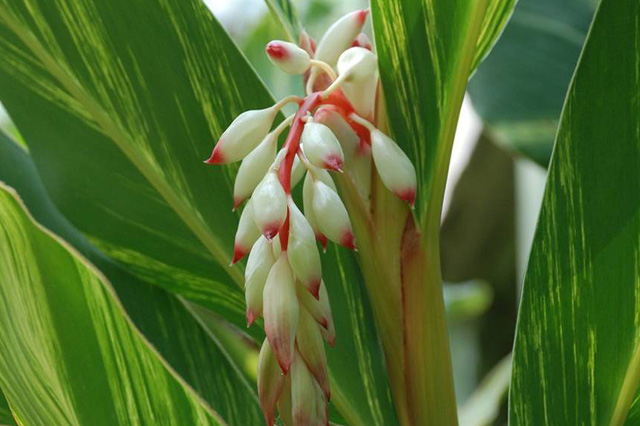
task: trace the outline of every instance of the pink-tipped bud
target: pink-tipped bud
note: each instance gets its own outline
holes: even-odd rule
[[[372,44],[370,40],[366,34],[364,33],[360,33],[356,38],[352,44],[351,46],[354,47],[361,47],[366,49],[370,51],[372,51]]]
[[[415,201],[417,184],[416,171],[410,159],[395,142],[379,130],[375,129],[371,131],[371,142],[373,159],[381,179],[386,188],[411,205],[414,205]]]
[[[300,304],[309,312],[314,319],[322,328],[329,329],[333,322],[332,314],[327,291],[325,283],[322,281],[319,292],[319,296],[317,299],[311,296],[305,287],[300,284],[296,285],[296,290]]]
[[[355,240],[354,235],[348,214],[345,207],[337,193],[318,179],[313,185],[313,209],[321,232],[329,239],[348,248],[355,249]]]
[[[340,143],[348,163],[351,160],[359,146],[359,137],[348,123],[338,111],[336,107],[332,105],[326,105],[317,109],[314,115],[314,121],[328,127]]]
[[[300,425],[319,426],[328,424],[327,400],[323,392],[302,358],[300,354],[296,351],[292,367],[291,376],[292,411],[293,425]]]
[[[353,106],[356,112],[360,115],[367,118],[372,118],[374,109],[377,81],[377,60],[375,55],[371,51],[361,47],[352,47],[344,52],[340,57],[338,61],[338,72],[345,79],[341,87],[343,92]]]
[[[266,109],[246,111],[239,115],[223,133],[215,147],[211,156],[206,162],[210,164],[228,164],[242,159],[253,150],[268,133],[279,110],[279,106],[275,105]]]
[[[320,230],[313,208],[313,177],[308,173],[305,178],[303,186],[303,198],[304,214],[313,230],[316,238],[322,245],[325,250],[327,245],[327,238]],[[336,190],[335,185],[328,172],[321,169],[317,169],[316,175],[324,182],[331,187],[334,191]]]
[[[365,22],[369,10],[359,10],[347,14],[339,19],[327,30],[318,44],[314,58],[325,62],[332,66],[335,65],[339,57],[352,43],[361,31]]]
[[[341,147],[336,137],[328,127],[322,124],[314,122],[307,122],[304,127],[301,139],[305,154],[310,162],[317,167],[330,170],[341,171],[344,164],[344,155]]]
[[[335,340],[336,336],[335,331],[335,327],[333,323],[330,323],[328,327],[326,329],[324,328],[320,328],[320,331],[324,340],[332,347],[335,347]]]
[[[264,236],[260,236],[250,252],[245,271],[245,294],[247,317],[247,326],[250,326],[254,320],[263,314],[263,293],[267,278],[276,258],[273,253],[272,244]]]
[[[265,328],[266,334],[282,372],[286,374],[291,366],[293,359],[295,336],[297,329],[299,313],[299,306],[296,294],[294,277],[285,254],[283,253],[270,270],[264,290],[263,299],[263,305]]]
[[[243,159],[237,174],[234,185],[234,206],[238,207],[243,201],[249,197],[268,171],[275,158],[277,145],[277,136],[273,133],[269,133],[260,144]]]
[[[311,57],[315,57],[316,44],[315,40],[304,30],[300,30],[299,37],[299,41],[298,43],[299,47],[306,51]]]
[[[322,275],[320,255],[315,240],[315,235],[312,228],[305,217],[295,204],[291,198],[289,202],[290,231],[288,251],[287,251],[289,262],[294,273],[297,278],[309,291],[314,297],[318,297]]]
[[[305,50],[292,43],[276,40],[268,43],[265,50],[271,62],[283,71],[290,74],[303,74],[310,68],[310,56]]]
[[[326,356],[322,336],[318,326],[309,312],[301,308],[298,327],[296,338],[298,351],[306,363],[309,369],[314,376],[329,401],[330,398],[330,388]]]
[[[234,248],[234,253],[232,261],[232,265],[240,260],[250,252],[253,245],[260,235],[260,231],[254,220],[254,214],[252,205],[253,203],[249,202],[242,212],[235,237]]]
[[[267,239],[272,239],[279,231],[286,219],[287,211],[287,197],[283,188],[274,171],[269,171],[255,189],[251,199],[252,201],[255,222],[262,233]]]
[[[275,410],[276,404],[283,392],[286,377],[282,375],[271,347],[267,339],[265,340],[259,353],[258,366],[258,377],[257,377],[259,397],[260,402],[267,426],[272,426],[275,422]]]

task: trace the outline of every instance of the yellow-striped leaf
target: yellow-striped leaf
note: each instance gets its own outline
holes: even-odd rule
[[[602,0],[586,42],[564,106],[539,220],[526,275],[516,338],[510,400],[510,417],[512,425],[638,425],[638,385],[640,381],[640,48],[640,3],[636,0]]]
[[[179,425],[194,424],[225,424],[193,391],[171,374],[152,348],[139,334],[124,315],[106,278],[69,245],[34,222],[21,205],[13,191],[3,185],[0,190],[0,337],[4,345],[0,355],[0,384],[19,423],[27,425],[130,425],[167,424]]]
[[[159,287],[151,285],[132,275],[98,251],[62,217],[48,197],[30,157],[17,145],[0,132],[0,180],[17,190],[22,200],[38,222],[62,238],[88,259],[107,277],[121,307],[137,329],[154,348],[158,355],[229,424],[247,424],[260,420],[261,416],[254,385],[247,382],[227,356],[226,348],[220,348],[217,344],[199,324],[200,318],[193,317],[180,300]],[[6,284],[20,288],[19,283],[11,282]]]

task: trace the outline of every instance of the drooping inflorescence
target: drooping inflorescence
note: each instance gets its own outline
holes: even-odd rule
[[[375,127],[376,97],[378,90],[377,60],[369,40],[361,31],[369,10],[360,10],[345,15],[330,27],[317,45],[303,32],[298,45],[282,41],[273,41],[267,44],[266,53],[273,63],[286,73],[304,75],[306,94],[304,98],[290,95],[268,108],[244,112],[235,119],[219,139],[207,164],[225,164],[242,160],[234,185],[234,209],[246,204],[241,214],[235,240],[232,264],[248,255],[245,276],[246,315],[248,327],[259,317],[263,317],[267,336],[259,355],[258,380],[259,396],[267,425],[274,425],[277,411],[285,425],[328,425],[328,407],[330,388],[323,339],[335,345],[335,330],[326,286],[322,279],[322,268],[317,241],[326,249],[329,240],[355,251],[356,240],[348,212],[336,188],[331,173],[348,173],[365,205],[369,204],[373,163],[382,183],[393,193],[413,206],[416,194],[416,174],[412,163],[395,142]],[[275,118],[285,105],[296,102],[299,109],[272,130]],[[291,190],[303,180],[303,210],[299,208],[292,197]],[[288,129],[288,134],[282,146],[278,149],[278,139]]]

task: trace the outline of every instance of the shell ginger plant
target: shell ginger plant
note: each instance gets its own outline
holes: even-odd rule
[[[235,209],[247,202],[241,214],[235,239],[233,264],[249,254],[245,275],[245,289],[247,325],[251,326],[257,317],[263,316],[267,336],[260,351],[258,371],[258,391],[267,426],[274,425],[276,407],[285,424],[306,425],[329,425],[328,406],[331,394],[323,337],[333,346],[336,332],[331,312],[329,295],[322,280],[322,270],[317,241],[326,249],[329,240],[352,250],[358,250],[350,216],[331,175],[341,173],[341,181],[353,190],[352,197],[366,220],[370,221],[372,180],[380,179],[384,186],[400,199],[413,206],[416,198],[416,173],[412,163],[396,143],[375,126],[379,88],[376,56],[362,29],[369,11],[361,10],[347,14],[330,27],[316,46],[315,41],[303,33],[299,46],[285,41],[271,41],[265,48],[272,63],[286,73],[304,75],[306,94],[304,98],[288,97],[265,109],[244,112],[235,119],[220,138],[207,164],[227,164],[242,160],[235,179],[233,199]],[[297,103],[298,110],[271,130],[275,117],[287,103]],[[292,190],[302,179],[304,214],[294,200]],[[288,129],[282,148],[278,148],[278,138]]]
[[[545,104],[546,79],[521,79],[522,93],[537,93],[517,100],[518,109],[487,120],[485,136],[528,138],[549,132],[559,122],[544,198],[524,280],[513,352],[467,402],[455,400],[440,255],[440,225],[451,150],[468,79],[493,71],[500,79],[521,78],[522,64],[540,67],[541,74],[567,69],[562,47],[576,47],[586,28],[574,29],[577,4],[547,0],[519,0],[523,13],[515,22],[516,41],[531,40],[532,52],[496,48],[483,69],[478,69],[507,24],[515,0],[370,0],[370,8],[342,16],[316,43],[303,31],[290,0],[266,0],[281,40],[266,44],[266,54],[285,79],[303,80],[298,95],[275,100],[245,56],[201,0],[0,0],[0,100],[11,119],[10,134],[0,133],[0,424],[33,426],[257,426],[262,425],[457,426],[458,418],[490,423],[511,380],[508,412],[510,425],[640,425],[640,261],[640,67],[640,1],[601,0],[566,97],[562,115],[520,117],[525,103]],[[497,108],[494,89],[478,78],[491,102]],[[546,25],[530,25],[532,5]],[[544,66],[543,40],[551,41],[548,66]],[[371,41],[361,33],[369,19],[372,25]]]

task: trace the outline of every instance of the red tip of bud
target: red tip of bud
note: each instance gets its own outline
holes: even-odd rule
[[[247,328],[251,326],[254,322],[256,318],[255,314],[251,311],[252,310],[247,309],[246,314]]]
[[[359,10],[357,16],[358,22],[360,25],[364,24],[364,23],[369,12],[369,9],[365,9],[363,10]]]
[[[339,156],[335,155],[330,155],[325,158],[324,163],[324,168],[336,171],[341,172],[344,165],[343,161]]]
[[[352,250],[356,250],[357,248],[355,242],[355,237],[352,231],[348,230],[343,233],[343,234],[340,240],[340,244],[345,247]]]
[[[328,320],[326,318],[322,318],[319,323],[324,329],[327,329],[328,327]]]
[[[321,279],[317,279],[310,284],[309,288],[309,292],[313,295],[315,299],[319,300],[319,294],[321,283]]]
[[[328,342],[331,347],[334,348],[335,348],[335,338],[333,335],[329,340]]]
[[[234,245],[234,251],[233,258],[231,263],[232,265],[236,263],[248,254],[248,250],[246,250],[241,247],[236,245],[235,247]]]
[[[328,239],[327,238],[324,234],[320,233],[318,233],[315,235],[318,242],[320,242],[324,252],[326,252],[328,243]]]
[[[264,228],[262,232],[266,239],[268,240],[272,240],[278,233],[280,228],[279,228],[278,224],[273,224],[275,225],[266,226],[268,227]]]
[[[282,61],[288,57],[289,53],[285,47],[281,44],[277,42],[271,42],[267,44],[265,49],[266,53],[273,59]]]
[[[221,140],[220,140],[214,149],[210,157],[206,160],[205,159],[205,163],[215,165],[224,164],[225,160],[223,155],[220,150],[219,147]]]
[[[291,361],[286,362],[281,360],[278,357],[278,364],[280,368],[284,375],[287,375],[290,369],[291,365]]]
[[[236,197],[234,197],[234,201],[233,210],[234,212],[245,200],[244,198]]]
[[[396,192],[396,194],[400,199],[409,203],[412,207],[415,205],[416,195],[416,189],[414,188],[410,188],[405,190]]]

